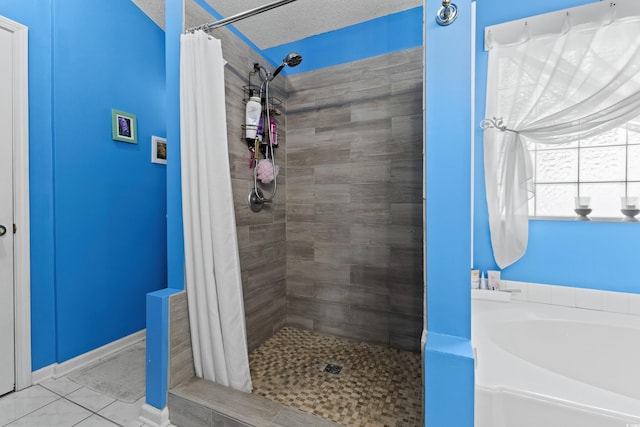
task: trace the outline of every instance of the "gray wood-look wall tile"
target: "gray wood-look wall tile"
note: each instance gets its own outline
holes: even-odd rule
[[[287,208],[287,222],[313,222],[315,219],[315,205],[312,203],[303,204],[297,203],[288,203]]]
[[[172,295],[169,300],[169,388],[174,387],[189,379],[195,375],[191,339],[187,298],[186,292],[182,292],[177,294]]]
[[[377,206],[390,203],[391,198],[395,196],[391,193],[392,189],[392,185],[389,183],[355,183],[350,185],[350,198],[351,202],[359,204],[364,204],[372,206]]]
[[[396,292],[392,293],[389,297],[389,306],[391,310],[395,312],[406,313],[416,313],[423,309],[422,291],[419,292],[412,292],[408,294],[403,294]]]
[[[213,416],[212,410],[194,402],[191,399],[180,396],[176,396],[171,393],[168,398],[168,405],[170,409],[170,420],[173,425],[185,427],[195,427],[212,426]]]
[[[323,263],[318,261],[316,256],[316,260],[312,262],[292,259],[287,263],[287,280],[302,281],[302,280],[331,282],[338,284],[349,284],[350,278],[350,266],[333,263]]]
[[[254,268],[248,270],[248,275],[246,288],[250,291],[262,287],[270,287],[275,285],[285,283],[281,280],[286,277],[286,265],[279,261]]]
[[[420,334],[415,334],[416,324],[421,331],[423,288],[422,247],[423,233],[422,198],[423,174],[422,113],[423,73],[421,49],[412,49],[323,70],[290,76],[288,86],[292,100],[300,100],[300,105],[289,105],[287,166],[294,172],[287,176],[287,324],[414,351],[419,350]]]
[[[389,224],[393,223],[392,213],[389,203],[357,203],[353,202],[349,206],[351,224]]]
[[[343,337],[366,342],[387,347],[390,345],[390,339],[388,331],[382,331],[369,326],[365,327],[360,327],[348,322],[341,323],[321,320],[314,321],[314,329],[319,332]]]
[[[287,243],[287,259],[295,260],[299,260],[314,261],[314,243],[306,241],[300,241],[288,240]]]
[[[342,164],[350,162],[350,148],[315,147],[305,147],[300,149],[292,150],[288,153],[287,160],[287,164],[291,167],[312,167],[316,165],[327,165]]]
[[[352,203],[315,203],[313,222],[317,224],[351,224],[353,215],[351,209]]]
[[[300,278],[298,279],[287,279],[287,284],[286,295],[289,296],[290,295],[304,297],[314,297],[316,291],[315,284],[314,280],[310,280],[306,278]]]
[[[405,335],[394,335],[390,337],[390,346],[394,348],[417,353],[421,352],[421,335],[420,337]]]
[[[388,140],[383,143],[376,142],[375,139],[366,139],[356,140],[352,143],[351,150],[351,160],[355,162],[362,161],[375,161],[382,160],[405,159],[410,157],[417,158],[422,158],[422,154],[423,150],[421,137],[415,137],[415,139],[407,139],[391,136],[392,130],[388,130]]]
[[[314,184],[314,168],[302,167],[296,168],[289,165],[288,170],[288,177],[295,180],[297,185],[301,185],[306,184],[304,185]]]
[[[422,137],[417,137],[422,130],[423,122],[423,117],[421,113],[414,114],[396,117],[392,118],[391,123],[391,133],[393,138],[412,141],[413,143],[409,145],[409,148],[413,149],[413,153],[417,152],[422,154],[423,150]]]
[[[297,129],[292,128],[288,123],[287,119],[287,136],[290,141],[287,141],[287,150],[293,150],[307,145],[309,141],[315,138],[316,131],[315,127],[305,127]]]
[[[423,218],[423,206],[421,202],[417,201],[414,203],[396,203],[390,204],[390,209],[391,223],[401,225],[409,225],[420,224]]]
[[[286,229],[287,240],[294,240],[320,242],[347,243],[350,241],[350,227],[348,224],[332,223],[315,223],[293,222],[288,222]]]
[[[335,108],[333,108],[325,114],[318,114],[317,109],[299,110],[288,110],[287,125],[293,129],[313,126],[314,127],[319,127],[334,126],[338,124],[342,124],[349,123],[351,119],[351,107],[342,105]]]
[[[286,324],[293,327],[302,329],[311,330],[315,330],[314,325],[314,319],[308,317],[293,315],[295,314],[290,313],[288,309],[287,310]]]
[[[422,243],[422,227],[414,225],[376,224],[352,224],[350,232],[351,242],[356,244],[367,245],[384,245],[392,247],[405,248],[410,248],[421,247]]]
[[[338,322],[345,322],[349,321],[349,306],[345,304],[329,302],[316,299],[306,298],[302,298],[295,296],[290,296],[287,298],[288,302],[287,310],[289,314],[301,316],[310,317],[314,319]]]
[[[351,184],[324,184],[302,185],[293,184],[288,186],[287,199],[296,203],[349,203],[351,200]]]
[[[277,242],[285,242],[285,234],[286,230],[285,223],[281,222],[279,223],[260,225],[255,225],[249,226],[249,241],[251,246],[258,246],[271,245]]]

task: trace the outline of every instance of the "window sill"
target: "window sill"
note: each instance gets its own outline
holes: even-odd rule
[[[632,224],[636,223],[640,224],[640,222],[637,218],[634,220],[627,219],[626,217],[622,218],[616,217],[589,217],[588,221],[578,219],[574,216],[569,217],[559,216],[530,216],[529,220],[556,221],[567,221],[590,222],[600,222],[623,223],[628,223]]]

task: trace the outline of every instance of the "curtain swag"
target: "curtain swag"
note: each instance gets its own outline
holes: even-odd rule
[[[528,198],[533,189],[533,165],[527,145],[533,143],[559,145],[591,137],[621,126],[640,115],[640,16],[619,19],[605,24],[600,22],[574,26],[563,33],[532,38],[518,44],[493,47],[489,54],[486,107],[486,117],[494,117],[482,121],[484,136],[485,181],[491,239],[495,260],[500,268],[505,268],[521,258],[526,250],[528,238]]]

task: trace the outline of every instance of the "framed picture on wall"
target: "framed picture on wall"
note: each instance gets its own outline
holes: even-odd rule
[[[151,159],[152,163],[166,164],[167,160],[167,150],[166,139],[156,136],[152,136],[151,153]]]
[[[113,109],[112,109],[112,139],[115,140],[135,144],[137,144],[137,130],[136,115]]]

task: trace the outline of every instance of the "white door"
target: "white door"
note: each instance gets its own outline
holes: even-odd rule
[[[0,28],[0,396],[15,389],[15,384],[14,297],[14,282],[13,187],[13,116],[12,35],[6,31]]]

